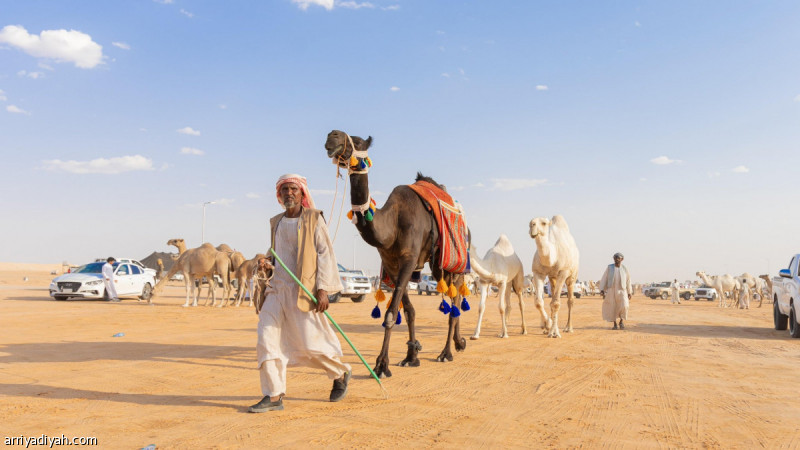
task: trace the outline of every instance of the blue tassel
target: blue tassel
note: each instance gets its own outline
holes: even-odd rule
[[[449,304],[443,299],[439,307],[439,310],[445,315],[450,313],[451,312],[451,308]]]
[[[376,303],[376,305],[372,311],[371,313],[371,317],[375,319],[379,319],[381,316],[381,312],[379,307]]]
[[[460,312],[457,306],[453,305],[450,313],[452,317],[456,318],[460,316],[461,313]]]
[[[466,312],[470,310],[470,306],[468,302],[466,297],[465,296],[462,300],[461,305],[461,309]]]
[[[397,325],[401,324],[401,320],[402,316],[398,310],[398,313],[396,321],[396,325]]]
[[[366,161],[362,159],[360,162],[360,169],[365,169],[369,166],[368,165]]]
[[[466,264],[465,273],[470,273],[471,271],[470,256],[468,251],[467,255],[467,259]]]

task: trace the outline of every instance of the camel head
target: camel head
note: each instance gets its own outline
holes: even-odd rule
[[[371,145],[372,141],[371,135],[365,140],[357,136],[350,136],[345,132],[337,130],[333,130],[328,134],[325,146],[328,157],[336,160],[336,164],[343,168],[350,168],[350,159],[354,149],[359,151],[366,152]]]
[[[549,218],[543,217],[531,219],[529,226],[529,233],[531,238],[535,239],[540,236],[543,237],[547,236],[551,222]]]
[[[184,239],[176,238],[178,239],[171,239],[167,241],[167,245],[170,245],[178,247],[181,245],[184,245]]]

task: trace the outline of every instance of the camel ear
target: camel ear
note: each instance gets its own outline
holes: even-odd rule
[[[372,142],[372,138],[373,137],[369,136],[368,137],[364,142],[364,149],[362,150],[366,150],[370,148]]]

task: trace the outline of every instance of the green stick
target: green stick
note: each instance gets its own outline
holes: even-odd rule
[[[380,380],[345,333],[327,311],[324,311],[324,314],[344,338],[359,358],[379,385],[383,393],[385,398],[389,396],[388,395]],[[319,302],[316,298],[298,279],[287,267],[272,247],[270,251],[280,265],[292,278],[305,293],[317,304]]]

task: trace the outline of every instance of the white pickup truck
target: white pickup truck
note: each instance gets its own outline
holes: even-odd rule
[[[773,302],[773,310],[774,326],[776,330],[786,330],[788,325],[790,335],[794,338],[800,338],[800,315],[798,311],[797,301],[800,301],[800,269],[798,266],[800,263],[800,254],[793,255],[793,257],[787,269],[779,270],[779,277],[773,277],[773,286],[772,290]]]

